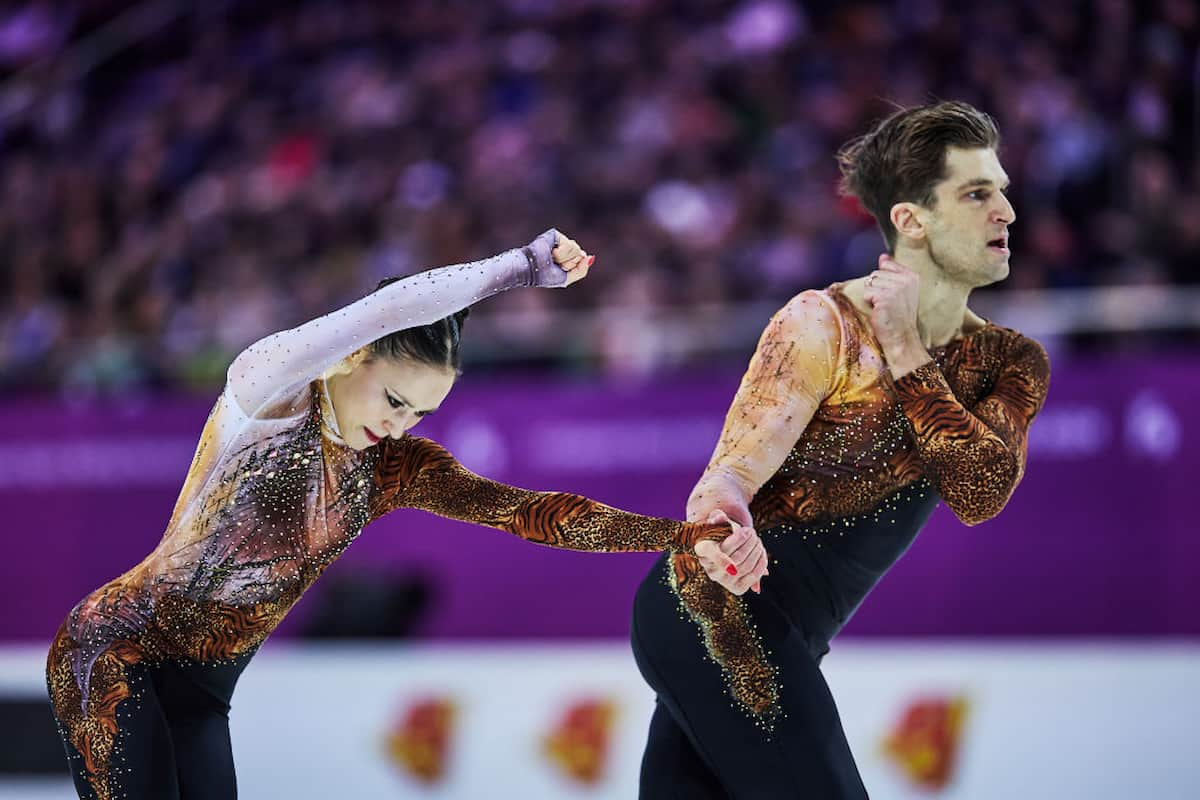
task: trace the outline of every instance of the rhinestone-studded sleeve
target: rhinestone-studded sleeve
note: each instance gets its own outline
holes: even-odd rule
[[[306,386],[332,364],[375,340],[397,330],[429,324],[485,298],[511,288],[533,284],[537,278],[531,248],[511,250],[486,260],[430,270],[399,280],[347,306],[290,330],[275,333],[251,345],[235,359],[228,372],[228,391],[246,416],[256,417],[260,410]]]
[[[810,291],[798,295],[774,316],[763,333],[726,418],[723,431],[705,473],[688,499],[688,519],[704,520],[712,509],[721,508],[734,518],[749,522],[747,504],[761,486],[776,473],[835,383],[841,344],[841,324],[837,313],[818,292]],[[778,691],[772,668],[749,624],[742,600],[708,578],[695,556],[688,553],[673,553],[669,581],[686,612],[699,627],[706,649],[725,674],[735,700],[748,712],[768,725],[777,709]]]
[[[992,518],[1002,510],[1024,473],[1028,429],[1045,400],[1049,379],[1049,361],[1043,348],[1033,340],[1014,334],[992,390],[970,411],[959,402],[940,369],[930,362],[895,381],[896,394],[912,427],[921,463],[945,502],[965,524],[974,525]],[[962,364],[958,370],[971,369],[971,364]]]
[[[807,291],[796,296],[773,317],[764,331],[726,417],[724,426],[712,457],[688,501],[688,520],[704,520],[713,509],[721,508],[733,516],[737,506],[743,512],[758,489],[776,473],[834,383],[840,344],[840,323],[833,307],[816,291]]]
[[[425,438],[405,437],[399,441],[387,440],[379,446],[370,514],[373,519],[395,508],[409,507],[425,510],[443,516],[502,529],[531,542],[564,549],[605,552],[689,550],[701,539],[722,540],[729,532],[729,526],[693,524],[632,514],[571,493],[531,491],[499,483],[474,474],[460,465],[445,448]]]

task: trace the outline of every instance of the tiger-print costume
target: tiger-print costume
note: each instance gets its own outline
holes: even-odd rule
[[[91,787],[102,800],[119,792],[109,775],[121,740],[117,714],[123,702],[131,701],[130,668],[170,660],[202,665],[222,665],[250,656],[304,592],[370,522],[396,508],[410,507],[502,529],[537,544],[588,551],[645,551],[687,549],[703,538],[722,539],[728,526],[700,525],[630,514],[573,494],[529,491],[487,480],[464,469],[445,449],[426,439],[405,436],[358,452],[348,447],[324,422],[324,397],[316,382],[307,388],[308,402],[283,407],[284,419],[259,422],[220,460],[213,444],[224,416],[234,413],[224,395],[211,414],[171,523],[158,547],[141,564],[83,599],[65,620],[49,652],[47,676],[52,703],[65,740],[82,756]]]
[[[758,531],[793,525],[808,537],[834,532],[843,518],[878,513],[881,501],[899,490],[926,480],[962,521],[973,526],[998,514],[1023,476],[1028,428],[1045,400],[1050,368],[1043,347],[1015,331],[988,323],[930,352],[934,360],[894,382],[869,323],[836,284],[823,291],[808,291],[797,296],[766,328],[727,416],[721,439],[692,499],[704,498],[707,491],[720,494],[751,471],[747,464],[771,451],[787,452],[774,474],[755,492],[749,508]],[[753,635],[740,598],[717,589],[691,554],[673,554],[669,582],[684,609],[698,625],[708,653],[724,670],[732,694],[744,709],[760,718],[775,713],[778,693],[761,643]],[[772,440],[770,419],[809,419],[797,441]]]
[[[373,518],[399,507],[416,508],[505,530],[531,542],[561,548],[597,552],[623,552],[691,549],[702,538],[722,539],[729,527],[690,524],[668,519],[644,517],[627,513],[578,495],[555,492],[532,492],[485,479],[463,468],[444,448],[432,441],[414,436],[395,441],[386,440],[378,446],[379,459],[371,508]]]

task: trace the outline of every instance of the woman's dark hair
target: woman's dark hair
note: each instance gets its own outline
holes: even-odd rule
[[[844,194],[856,197],[876,220],[886,241],[889,252],[894,252],[898,234],[890,219],[891,206],[900,202],[911,202],[930,208],[934,207],[936,185],[947,177],[946,157],[948,147],[998,149],[1000,138],[995,121],[987,114],[966,103],[945,101],[897,111],[880,122],[866,134],[847,143],[837,155],[842,177],[841,189]]]
[[[459,348],[462,325],[469,313],[469,307],[429,324],[397,331],[376,340],[369,346],[371,354],[396,360],[407,358],[426,365],[451,369],[458,373],[461,369]],[[389,277],[378,284],[376,291],[399,279]]]

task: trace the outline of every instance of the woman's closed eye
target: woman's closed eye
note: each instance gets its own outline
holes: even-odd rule
[[[406,408],[411,408],[407,403],[391,395],[390,392],[385,391],[385,395],[389,404],[393,409]],[[423,410],[421,411],[414,411],[414,415],[419,418],[426,417],[434,412],[430,410]]]

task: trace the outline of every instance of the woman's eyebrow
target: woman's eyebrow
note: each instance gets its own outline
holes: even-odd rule
[[[415,408],[413,403],[400,393],[389,386],[385,384],[385,388],[394,396],[404,404]],[[431,414],[437,411],[437,407],[432,409],[424,410],[418,410],[417,413],[424,414]]]

